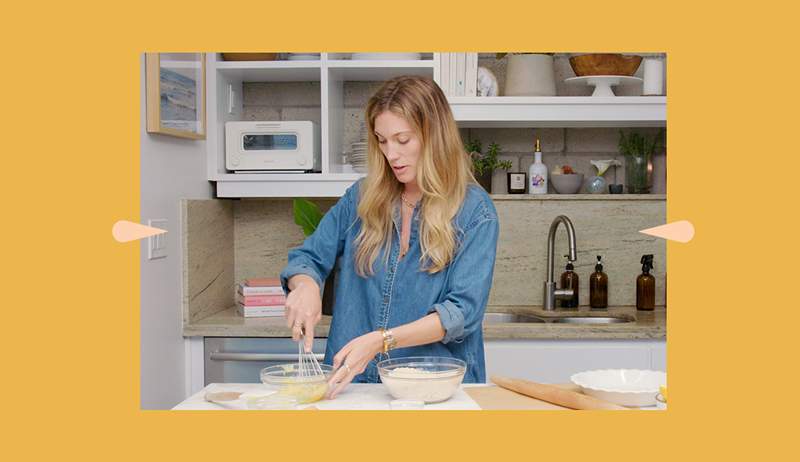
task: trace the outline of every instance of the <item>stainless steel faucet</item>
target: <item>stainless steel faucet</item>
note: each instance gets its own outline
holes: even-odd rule
[[[555,309],[555,301],[558,299],[565,299],[573,296],[573,289],[557,289],[554,277],[554,256],[555,236],[559,223],[563,223],[567,231],[569,244],[569,253],[568,258],[571,263],[577,259],[575,232],[573,225],[569,218],[563,215],[558,215],[551,224],[548,235],[548,252],[547,256],[548,262],[548,274],[547,279],[544,285],[544,310],[551,311]]]

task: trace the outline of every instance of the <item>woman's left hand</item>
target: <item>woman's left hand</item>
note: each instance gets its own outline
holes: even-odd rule
[[[383,337],[379,331],[374,331],[353,339],[340,350],[333,358],[333,365],[335,372],[328,383],[328,399],[332,399],[352,381],[355,376],[365,371],[368,364],[383,348]]]

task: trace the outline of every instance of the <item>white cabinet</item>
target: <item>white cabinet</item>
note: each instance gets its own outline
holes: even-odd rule
[[[657,342],[651,350],[651,365],[653,370],[657,370],[666,371],[667,364],[666,349],[666,342]]]
[[[586,370],[610,368],[645,369],[666,370],[666,347],[664,341],[644,340],[485,340],[485,357],[488,383],[490,375],[506,376],[532,380],[547,383],[568,383],[572,374]]]

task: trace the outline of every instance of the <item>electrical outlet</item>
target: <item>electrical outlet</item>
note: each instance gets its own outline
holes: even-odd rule
[[[148,237],[148,259],[151,260],[163,258],[167,257],[166,248],[166,242],[168,233],[162,233],[160,234]],[[167,226],[168,222],[167,219],[148,219],[148,226],[154,227],[168,231]]]

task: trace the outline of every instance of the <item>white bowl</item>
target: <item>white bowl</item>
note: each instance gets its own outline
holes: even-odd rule
[[[651,406],[656,404],[656,396],[659,392],[659,387],[666,385],[666,374],[660,371],[629,369],[604,369],[581,372],[571,376],[571,381],[580,387],[584,393],[602,400],[628,407],[636,407]]]
[[[575,173],[571,174],[550,174],[550,181],[558,194],[575,194],[580,190],[583,184],[584,175],[581,173]]]

